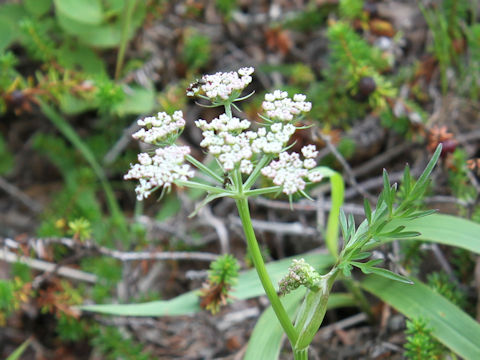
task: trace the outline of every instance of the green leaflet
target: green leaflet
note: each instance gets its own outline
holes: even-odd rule
[[[418,240],[431,242],[463,248],[478,254],[480,251],[480,225],[471,221],[462,218],[449,215],[436,214],[407,221],[403,220],[394,220],[385,227],[385,231],[396,228],[400,225],[405,225],[404,231],[417,231],[422,234],[410,240]],[[378,246],[378,244],[372,244],[369,248]],[[395,239],[389,239],[385,238],[381,240],[390,241]]]
[[[25,350],[27,349],[30,344],[32,339],[30,338],[29,338],[18,347],[6,360],[16,360],[20,359]]]
[[[102,3],[100,0],[87,0],[81,1],[73,0],[54,0],[55,7],[56,11],[71,20],[80,22],[86,24],[92,25],[96,25],[101,23],[104,17]]]
[[[480,325],[466,313],[443,297],[419,281],[413,278],[415,285],[409,285],[383,278],[377,275],[371,275],[361,282],[361,286],[365,289],[381,299],[405,315],[410,318],[421,317],[429,321],[429,325],[432,329],[432,335],[449,348],[456,353],[466,359],[475,360],[480,359]]]

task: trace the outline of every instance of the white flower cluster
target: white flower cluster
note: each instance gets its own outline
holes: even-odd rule
[[[177,111],[171,116],[164,112],[159,112],[156,117],[148,117],[138,120],[138,125],[143,127],[131,136],[135,139],[140,140],[146,143],[157,145],[164,143],[171,143],[178,137],[183,130],[185,125],[185,122],[182,111]]]
[[[314,145],[309,145],[302,148],[302,152],[305,158],[302,162],[300,155],[294,152],[290,154],[286,152],[280,153],[279,160],[271,162],[269,165],[262,169],[262,174],[271,179],[275,185],[282,186],[282,190],[285,194],[290,195],[295,193],[300,190],[304,190],[306,183],[305,179],[311,182],[317,182],[321,181],[323,177],[319,171],[311,170],[317,165],[315,159],[318,153],[316,150]]]
[[[251,160],[253,154],[265,153],[266,154],[278,155],[284,148],[292,135],[296,130],[295,126],[291,124],[275,123],[268,128],[262,127],[255,131],[246,131],[251,125],[250,121],[246,120],[241,120],[235,117],[229,118],[225,113],[209,122],[201,119],[195,122],[198,127],[203,131],[203,139],[199,146],[207,148],[209,152],[217,158],[222,166],[225,172],[231,171],[238,166],[241,172],[249,175],[253,169],[253,164]]]
[[[283,149],[293,134],[296,130],[295,126],[291,124],[273,123],[268,131],[266,127],[259,128],[257,132],[257,136],[252,142],[252,150],[256,153],[262,152],[268,154],[279,154]]]
[[[251,83],[252,79],[251,75],[255,70],[251,67],[244,67],[235,72],[218,72],[212,75],[204,75],[198,83],[199,84],[191,84],[189,89],[186,95],[193,96],[202,90],[208,98],[214,101],[223,101],[229,99],[233,92],[237,92],[238,95],[247,85]]]
[[[175,180],[181,180],[185,181],[194,176],[194,172],[189,165],[184,163],[186,155],[190,154],[190,148],[186,146],[179,146],[173,145],[166,147],[156,149],[153,157],[146,153],[139,153],[138,158],[139,163],[131,166],[130,170],[124,177],[124,179],[139,179],[139,184],[135,190],[139,201],[149,196],[156,189],[162,187],[170,187]]]
[[[251,146],[251,140],[257,137],[256,133],[252,131],[242,132],[250,127],[250,121],[246,120],[241,120],[235,117],[229,118],[225,113],[216,118],[209,123],[201,119],[196,121],[196,125],[203,130],[203,139],[199,146],[208,148],[209,152],[217,158],[226,172],[232,170],[239,164],[241,173],[250,174],[253,169],[253,165],[250,159],[253,154]]]
[[[272,93],[267,93],[265,96],[265,100],[262,104],[263,109],[266,111],[267,116],[271,119],[277,119],[285,122],[292,121],[294,117],[300,114],[311,110],[311,103],[306,101],[306,96],[302,94],[295,94],[292,100],[285,91],[276,90]]]

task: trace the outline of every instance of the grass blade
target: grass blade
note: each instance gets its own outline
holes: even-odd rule
[[[361,286],[390,305],[409,318],[413,318],[422,317],[429,321],[429,325],[432,329],[432,335],[457,354],[464,358],[473,360],[480,359],[480,325],[467,314],[443,297],[428,287],[417,280],[414,280],[414,285],[409,285],[383,278],[377,275],[371,275],[361,282]]]
[[[132,304],[115,304],[97,305],[79,306],[81,310],[121,316],[167,316],[193,314],[200,311],[199,301],[197,293],[199,291],[194,290],[169,300],[156,301],[144,303]],[[237,284],[233,288],[232,295],[234,300],[236,299],[241,300],[263,295],[264,291],[256,272],[255,269],[240,273]],[[280,261],[272,262],[266,265],[269,275],[276,286],[280,280],[288,270],[289,265],[291,264],[292,258],[287,258]],[[324,269],[333,264],[334,260],[330,255],[322,254],[299,255],[295,258],[303,257],[306,261],[317,269]]]

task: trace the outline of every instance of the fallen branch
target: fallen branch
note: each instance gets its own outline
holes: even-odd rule
[[[64,266],[60,267],[53,263],[18,255],[5,249],[0,249],[0,260],[10,263],[14,263],[18,262],[24,264],[33,269],[48,272],[53,272],[55,271],[58,275],[76,280],[83,281],[91,283],[97,283],[97,276],[83,271]]]

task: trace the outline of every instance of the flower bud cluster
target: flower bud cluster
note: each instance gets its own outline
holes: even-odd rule
[[[283,295],[285,295],[296,289],[302,285],[306,287],[311,290],[315,290],[319,287],[318,285],[321,279],[321,277],[315,269],[302,258],[303,259],[296,260],[295,258],[289,268],[288,274],[279,282],[279,292]]]
[[[264,102],[262,103],[262,107],[266,112],[268,118],[287,122],[292,121],[294,118],[302,113],[309,112],[311,109],[311,103],[306,101],[306,96],[302,94],[295,94],[293,99],[289,98],[287,92],[278,90],[276,90],[272,93],[266,93]]]
[[[191,84],[187,93],[190,97],[199,94],[201,90],[212,102],[222,102],[229,99],[233,93],[238,96],[247,85],[251,83],[252,79],[251,75],[255,70],[251,67],[244,67],[235,72],[220,72],[210,75],[204,75],[197,84]]]
[[[138,125],[143,127],[131,136],[135,139],[140,140],[146,143],[155,145],[170,144],[177,139],[183,130],[185,125],[185,122],[182,111],[177,111],[171,116],[164,112],[159,112],[156,117],[148,117],[138,120]]]
[[[302,162],[299,154],[294,152],[290,154],[285,151],[279,154],[279,160],[273,161],[267,166],[262,169],[262,174],[271,179],[275,185],[282,187],[282,190],[285,194],[290,195],[303,190],[306,185],[306,179],[311,182],[318,182],[322,180],[322,176],[320,172],[311,169],[317,166],[315,159],[318,153],[316,150],[314,145],[309,145],[302,148],[302,153],[305,158]]]
[[[124,177],[124,179],[139,179],[139,184],[135,190],[137,195],[137,199],[140,201],[149,196],[156,189],[162,187],[169,188],[175,180],[179,180],[186,181],[194,176],[194,172],[189,165],[184,163],[186,155],[190,154],[190,148],[186,146],[179,146],[174,145],[156,149],[153,157],[146,153],[139,153],[138,158],[139,163],[131,166],[130,170]]]

